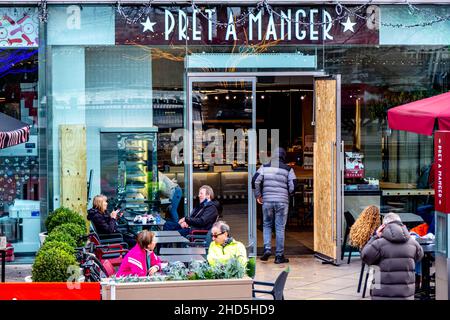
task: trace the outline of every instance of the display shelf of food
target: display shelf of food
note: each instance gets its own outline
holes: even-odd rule
[[[157,169],[157,136],[156,131],[133,133],[122,132],[117,134],[118,142],[118,198],[125,200],[124,208],[126,216],[134,216],[138,214],[151,213],[158,210],[157,205],[158,178]]]

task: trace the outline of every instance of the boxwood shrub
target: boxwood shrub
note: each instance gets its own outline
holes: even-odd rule
[[[53,246],[45,249],[41,248],[38,253],[32,266],[32,278],[33,282],[67,282],[73,275],[73,273],[79,271],[79,265],[74,255],[65,251],[64,249]]]
[[[79,225],[72,223],[65,223],[63,224],[58,226],[54,228],[50,234],[54,233],[55,232],[61,232],[70,235],[76,241],[76,245],[80,247],[84,245],[85,241],[82,239],[80,239],[80,237],[85,235],[87,233],[86,232],[85,228],[84,228]]]
[[[73,255],[75,255],[75,251],[74,247],[67,243],[62,241],[56,240],[53,240],[49,241],[45,241],[43,245],[39,250],[37,254],[38,254],[42,251],[44,251],[52,248],[56,248],[61,249]]]
[[[69,245],[74,248],[77,246],[76,240],[69,234],[62,231],[52,231],[48,236],[45,241],[44,244],[44,246],[47,241],[49,242],[52,241],[58,241],[67,243]]]
[[[86,221],[81,215],[74,211],[70,209],[64,207],[60,207],[53,212],[49,214],[45,222],[45,225],[48,232],[49,233],[56,227],[65,223],[72,223],[76,224],[85,229],[86,227]]]

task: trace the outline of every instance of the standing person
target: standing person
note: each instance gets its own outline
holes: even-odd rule
[[[153,252],[156,245],[155,233],[147,230],[142,230],[137,236],[137,243],[125,256],[116,275],[118,277],[130,275],[141,276],[153,275],[153,274],[161,269],[161,259]]]
[[[272,227],[275,222],[276,244],[276,253],[275,262],[276,264],[289,262],[289,259],[285,258],[284,253],[285,229],[289,208],[289,198],[294,192],[297,184],[297,180],[293,169],[285,163],[286,153],[283,148],[277,148],[270,162],[260,167],[252,179],[252,186],[258,203],[262,204],[263,216],[263,229],[264,251],[261,261],[267,261],[271,254],[271,249]]]
[[[177,183],[170,179],[164,174],[158,171],[158,178],[160,186],[160,190],[162,195],[170,199],[171,203],[171,207],[170,211],[171,221],[176,222],[179,220],[178,211],[178,207],[182,197],[182,190]]]
[[[362,261],[369,265],[377,265],[380,273],[375,276],[375,287],[371,290],[372,300],[392,299],[401,300],[413,300],[415,291],[415,263],[421,260],[424,254],[422,248],[416,240],[410,236],[407,228],[403,225],[399,216],[394,213],[387,213],[383,220],[383,224],[376,230],[375,234],[362,249],[361,255]]]
[[[189,217],[184,217],[177,222],[179,223],[168,221],[164,224],[163,230],[178,230],[182,236],[187,236],[193,229],[202,230],[210,230],[218,218],[221,207],[218,201],[214,200],[214,193],[212,188],[206,184],[200,187],[198,195],[199,199],[199,204],[192,211]]]
[[[212,237],[212,241],[209,247],[208,252],[207,259],[210,265],[214,265],[218,263],[225,264],[228,260],[232,258],[236,258],[244,267],[247,265],[247,254],[245,246],[240,242],[233,239],[230,235],[230,228],[228,224],[224,221],[217,221],[212,227],[211,233]]]
[[[98,234],[104,234],[121,233],[125,242],[127,243],[129,247],[133,247],[136,243],[135,236],[132,234],[120,231],[118,227],[117,220],[124,214],[118,209],[108,213],[107,208],[108,206],[107,197],[101,194],[94,197],[93,202],[93,207],[88,210],[87,219],[91,221],[93,224]]]

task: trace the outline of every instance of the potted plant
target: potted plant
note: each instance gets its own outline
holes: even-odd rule
[[[77,242],[71,235],[60,230],[55,230],[51,232],[50,232],[46,239],[44,243],[44,247],[47,241],[60,241],[68,244],[72,247],[74,248],[77,246]]]
[[[67,282],[73,274],[79,272],[79,266],[75,256],[57,245],[53,245],[47,248],[41,248],[38,253],[32,266],[32,282]],[[76,274],[77,279],[80,274]]]
[[[86,226],[86,222],[84,218],[79,214],[72,210],[64,207],[60,207],[49,214],[45,222],[45,226],[47,231],[39,233],[39,237],[41,246],[43,245],[49,233],[55,228],[61,225],[68,223],[76,224],[85,230]],[[78,238],[75,239],[78,240]]]
[[[45,241],[45,242],[42,246],[38,252],[39,255],[43,251],[55,248],[60,249],[66,252],[71,255],[75,256],[75,251],[74,247],[69,244],[69,243],[58,240],[53,240],[49,241]],[[25,282],[32,282],[32,275],[25,277]]]
[[[102,299],[109,300],[113,299],[126,300],[130,299],[147,300],[160,299],[183,300],[187,298],[192,299],[252,299],[252,279],[246,275],[246,267],[237,259],[231,258],[224,264],[218,264],[211,266],[206,262],[193,261],[187,268],[180,262],[170,263],[162,269],[162,274],[145,277],[137,277],[131,276],[118,278],[112,277],[105,280],[102,284]]]
[[[53,212],[49,214],[45,222],[45,226],[49,234],[55,227],[67,223],[73,223],[78,225],[83,228],[86,228],[86,221],[81,215],[74,211],[68,208],[60,207]]]
[[[85,229],[78,224],[72,223],[66,223],[59,225],[52,230],[50,234],[57,233],[63,233],[69,235],[74,239],[76,240],[76,245],[79,246],[83,246],[84,242],[82,238],[80,238],[86,234],[86,233]]]

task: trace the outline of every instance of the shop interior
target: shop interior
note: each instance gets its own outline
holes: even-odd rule
[[[312,253],[313,245],[313,140],[314,130],[312,126],[313,88],[313,77],[268,77],[257,77],[256,90],[256,130],[268,129],[268,151],[271,147],[271,130],[279,129],[279,143],[287,152],[287,161],[294,169],[299,182],[299,188],[291,201],[286,231],[286,241],[285,246],[286,254],[303,254]],[[254,197],[248,194],[248,142],[245,138],[242,150],[235,141],[235,152],[232,163],[226,161],[228,156],[226,149],[223,153],[222,165],[213,159],[197,158],[193,149],[193,196],[195,201],[197,189],[204,184],[211,185],[223,207],[222,218],[232,226],[232,232],[234,237],[246,243],[248,235],[248,197]],[[203,130],[218,129],[224,141],[228,142],[225,132],[229,129],[245,131],[251,127],[252,119],[252,99],[251,82],[227,82],[201,82],[193,84],[193,124],[201,125]],[[262,234],[262,215],[261,206],[257,205],[257,223],[258,251],[262,250],[263,243]],[[261,160],[258,156],[256,168],[261,165]],[[245,162],[239,161],[241,154]]]
[[[287,152],[286,162],[294,169],[298,182],[298,187],[290,202],[287,224],[286,223],[285,253],[295,255],[313,253],[313,247],[314,243],[313,234],[313,155],[314,129],[312,125],[313,117],[313,77],[286,77],[278,76],[274,77],[257,77],[257,86],[257,129],[279,129],[279,143]],[[257,206],[258,246],[258,251],[262,251],[263,240],[262,235],[262,211],[261,206]]]
[[[7,49],[0,51],[0,112],[30,125],[30,137],[28,142],[0,150],[0,233],[6,236],[9,242],[13,244],[16,254],[36,251],[39,246],[38,234],[41,226],[40,213],[39,189],[40,185],[39,174],[38,141],[38,105],[37,101],[38,83],[38,55],[36,49]]]

